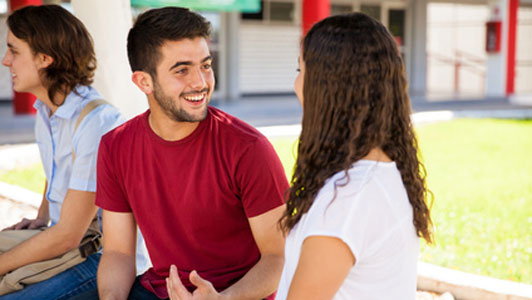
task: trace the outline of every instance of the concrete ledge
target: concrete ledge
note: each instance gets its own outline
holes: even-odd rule
[[[518,105],[532,105],[532,94],[527,94],[525,95],[514,95],[509,98],[510,103]]]
[[[0,181],[0,195],[1,197],[13,200],[17,202],[26,204],[39,209],[42,199],[42,195],[26,189],[13,185],[8,184]]]
[[[449,292],[458,300],[532,300],[532,285],[530,285],[487,277],[441,267],[422,262],[418,262],[418,274],[417,285],[418,289],[439,293]]]

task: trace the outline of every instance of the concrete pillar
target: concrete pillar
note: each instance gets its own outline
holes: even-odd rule
[[[489,0],[488,5],[490,12],[490,21],[501,21],[501,44],[500,52],[496,53],[488,53],[486,67],[486,95],[490,97],[505,97],[510,96],[514,93],[516,56],[517,18],[517,13],[519,5],[519,0]]]
[[[502,21],[500,52],[496,53],[488,53],[486,64],[486,96],[491,97],[504,97],[506,93],[505,91],[506,73],[506,62],[505,58],[507,55],[507,37],[508,26],[507,17],[508,13],[507,8],[507,4],[508,0],[488,0],[488,7],[490,11],[489,21]]]
[[[240,99],[239,64],[239,53],[240,45],[239,36],[240,16],[240,12],[230,12],[226,13],[225,32],[226,35],[225,46],[222,50],[225,57],[225,89],[226,93],[224,101],[234,101]]]
[[[127,35],[132,23],[130,0],[116,0],[112,1],[102,0],[72,0],[71,4],[75,14],[85,25],[93,37],[98,64],[94,83],[94,87],[99,91],[103,98],[118,108],[126,118],[130,118],[145,111],[148,107],[146,96],[135,86],[131,80],[132,73],[128,63],[126,46],[127,42]]]
[[[303,0],[302,17],[302,32],[304,36],[312,26],[312,25],[320,20],[325,18],[329,16],[331,11],[330,4],[330,0]]]
[[[407,30],[406,39],[408,44],[406,46],[410,53],[405,58],[408,65],[406,68],[409,75],[410,96],[423,98],[426,96],[427,86],[427,55],[426,51],[427,37],[427,0],[409,0],[406,13],[406,26]]]
[[[506,62],[507,60],[507,69],[506,73],[507,78],[506,83],[506,96],[511,96],[515,91],[515,78],[516,56],[517,32],[517,15],[519,7],[519,0],[509,0],[508,7],[508,52]]]

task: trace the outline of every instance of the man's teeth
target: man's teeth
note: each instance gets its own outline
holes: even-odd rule
[[[199,101],[203,99],[204,97],[204,95],[200,95],[198,96],[189,96],[185,97],[186,100],[191,101]]]

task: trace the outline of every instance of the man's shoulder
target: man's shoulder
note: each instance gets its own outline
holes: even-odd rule
[[[139,132],[140,127],[142,126],[142,122],[144,117],[147,112],[138,115],[116,127],[105,134],[102,138],[102,143],[109,145],[116,144],[120,144],[126,142]]]
[[[219,128],[221,134],[226,138],[237,140],[241,142],[253,142],[259,139],[265,138],[258,130],[251,125],[240,119],[230,114],[219,109],[214,107],[210,107],[209,110],[212,116],[213,122],[215,122],[217,128]]]

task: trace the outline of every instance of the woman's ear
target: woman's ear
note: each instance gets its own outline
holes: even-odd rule
[[[132,80],[140,89],[143,92],[147,95],[151,94],[153,91],[153,81],[151,76],[149,73],[142,71],[134,71],[132,75]]]

